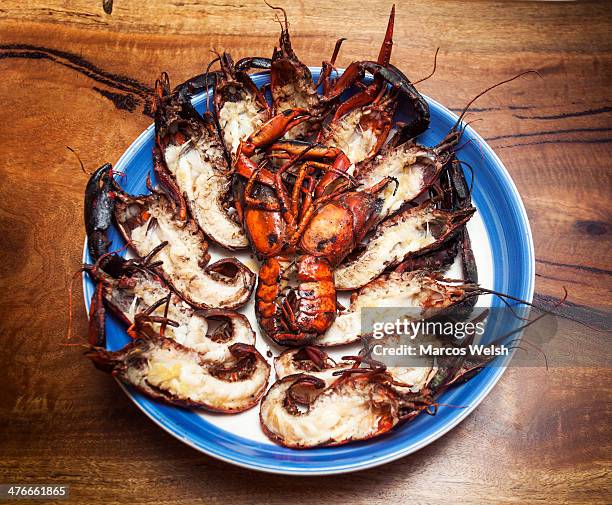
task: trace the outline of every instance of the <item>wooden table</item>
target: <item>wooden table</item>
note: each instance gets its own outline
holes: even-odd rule
[[[0,6],[0,141],[1,305],[0,482],[71,484],[73,502],[220,503],[391,503],[494,502],[610,503],[611,374],[604,355],[601,367],[511,369],[470,417],[450,433],[418,453],[386,466],[352,475],[305,479],[259,474],[225,464],[194,451],[157,428],[120,393],[111,378],[95,371],[76,349],[59,346],[66,331],[68,289],[71,273],[79,268],[83,239],[82,196],[86,178],[70,148],[77,152],[87,170],[116,159],[151,121],[148,95],[159,72],[166,69],[175,83],[201,71],[214,49],[228,49],[236,57],[270,54],[279,32],[270,9],[261,1],[116,1],[112,15],[104,14],[101,1],[40,1],[4,0]],[[484,96],[472,110],[479,130],[499,154],[516,183],[526,205],[534,235],[537,259],[537,301],[556,301],[567,285],[570,298],[563,311],[586,322],[601,318],[600,309],[610,309],[611,251],[611,30],[612,11],[608,3],[443,2],[398,2],[393,61],[415,79],[429,74],[436,46],[441,48],[436,75],[419,86],[422,91],[457,111],[481,89],[525,69],[538,69],[544,79],[524,78]],[[317,65],[331,54],[336,37],[348,37],[337,63],[375,57],[390,7],[389,2],[325,1],[286,3],[296,52],[306,64]],[[593,342],[594,333],[584,327],[566,344],[570,353],[579,353]],[[75,332],[85,334],[86,320],[77,294]]]

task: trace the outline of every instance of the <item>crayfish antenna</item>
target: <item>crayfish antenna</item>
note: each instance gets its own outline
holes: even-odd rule
[[[542,311],[542,314],[532,319],[519,317],[511,308],[512,313],[519,319],[527,322],[516,329],[509,332],[496,339],[491,345],[497,345],[504,342],[513,335],[519,333],[548,315],[557,315],[553,310],[548,310],[537,307],[535,305],[529,304],[521,300],[516,299],[516,300],[536,308]],[[537,350],[544,358],[546,370],[548,371],[548,360],[545,352],[540,347],[526,339],[522,338],[521,340]],[[564,297],[554,304],[553,308],[558,308],[566,301],[568,294],[567,290],[564,288]],[[510,344],[518,340],[518,338],[507,342]],[[518,348],[528,352],[527,350],[517,345],[515,348]]]
[[[286,12],[284,8],[272,5],[265,0],[263,2],[267,4],[266,5],[274,10],[279,10],[283,13],[284,19],[284,28],[282,22],[281,25],[281,29],[287,32],[288,30],[288,20]]]
[[[535,70],[527,70],[516,75],[510,78],[497,83],[485,89],[470,100],[466,106],[462,109],[461,113],[448,133],[438,144],[435,148],[438,153],[448,153],[456,151],[455,146],[457,146],[465,130],[469,124],[465,124],[463,120],[472,104],[479,98],[490,91],[502,85],[513,81],[527,74],[534,73],[542,78],[541,74]]]
[[[282,12],[284,19],[284,26],[278,16],[276,18],[279,23],[281,27],[280,46],[280,51],[284,54],[290,57],[295,57],[291,44],[288,26],[288,19],[287,14],[284,8],[274,6],[270,4],[264,0],[266,4],[271,8],[275,10],[279,10]]]
[[[413,85],[415,85],[429,79],[430,78],[435,74],[437,67],[437,59],[440,48],[441,47],[438,47],[435,52],[434,57],[434,61],[433,68],[430,74],[429,74],[425,77],[413,82]]]
[[[537,75],[542,79],[542,75],[536,70],[527,70],[516,75],[510,78],[497,83],[487,88],[478,94],[468,102],[469,103],[465,106],[451,130],[451,132],[457,131],[457,128],[461,123],[470,106],[479,98],[490,91],[502,85],[513,81],[527,74],[533,73]]]
[[[72,148],[70,146],[66,146],[66,147],[76,158],[80,165],[80,167],[83,173],[89,176],[90,176],[94,173],[91,172],[87,172],[81,159],[77,152]]]
[[[73,316],[73,295],[74,283],[78,276],[83,272],[85,268],[84,267],[79,269],[72,275],[71,280],[69,285],[68,302],[68,320],[66,333],[65,340],[69,341],[73,338],[72,334]],[[62,343],[61,346],[81,346],[84,344],[72,343]],[[86,340],[81,337],[77,337],[84,340]]]

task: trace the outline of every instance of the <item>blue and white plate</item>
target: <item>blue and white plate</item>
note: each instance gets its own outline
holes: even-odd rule
[[[275,445],[266,438],[259,427],[258,407],[237,415],[204,414],[157,403],[128,388],[123,388],[137,406],[158,425],[177,438],[196,449],[221,460],[248,468],[272,473],[302,475],[323,475],[349,472],[378,466],[417,451],[443,435],[465,419],[488,394],[504,372],[504,366],[488,367],[466,384],[443,393],[439,403],[465,406],[461,409],[441,407],[435,416],[422,415],[379,438],[338,447],[307,450],[294,450]],[[528,301],[532,301],[534,286],[534,254],[531,233],[525,209],[515,186],[507,171],[495,153],[473,129],[468,126],[463,141],[474,139],[461,150],[460,157],[476,169],[473,200],[478,212],[468,225],[479,270],[481,285]],[[126,175],[118,180],[126,191],[136,194],[146,193],[145,178],[152,170],[152,149],[154,141],[154,129],[151,125],[130,146],[115,166],[116,170]],[[428,97],[431,113],[431,127],[417,140],[424,145],[435,145],[446,135],[458,117]],[[113,351],[122,347],[129,341],[125,331],[117,321],[109,317],[107,321],[107,347]],[[95,286],[85,275],[84,286],[87,308]],[[206,108],[205,94],[194,98],[194,104],[201,113]],[[258,87],[269,82],[269,75],[261,74],[252,76]],[[257,264],[245,253],[237,256],[256,272]],[[124,243],[113,229],[111,250],[119,248]],[[251,302],[243,311],[257,329]],[[258,347],[264,356],[269,344],[258,334]],[[486,300],[493,307],[503,307],[499,299]],[[318,79],[320,68],[312,68],[314,78]],[[86,247],[83,261],[90,262]]]

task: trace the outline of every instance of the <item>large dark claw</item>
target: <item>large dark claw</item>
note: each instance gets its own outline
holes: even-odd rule
[[[173,93],[178,94],[183,99],[188,99],[198,94],[209,90],[214,87],[222,72],[218,71],[213,71],[211,72],[205,72],[192,77],[189,79],[178,85],[173,89]]]
[[[86,187],[84,205],[84,217],[88,243],[88,250],[91,258],[95,263],[103,256],[99,266],[112,275],[119,272],[123,264],[123,259],[115,255],[106,255],[110,242],[108,238],[108,231],[113,222],[115,202],[113,194],[118,188],[112,176],[112,165],[108,163],[99,168],[91,175]]]
[[[235,65],[236,69],[240,71],[247,71],[252,69],[256,69],[269,70],[271,67],[272,61],[270,58],[260,57],[246,57],[237,61]]]
[[[208,89],[214,88],[218,80],[223,76],[223,72],[218,70],[206,72],[193,76],[177,86],[173,89],[173,93],[176,93],[183,98],[190,98],[195,95],[210,90]],[[263,57],[246,57],[239,60],[235,65],[236,70],[246,72],[252,69],[256,69],[269,70],[271,66],[271,59]]]

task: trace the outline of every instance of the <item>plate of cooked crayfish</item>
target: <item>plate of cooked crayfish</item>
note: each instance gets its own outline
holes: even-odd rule
[[[472,101],[459,116],[419,92],[407,76],[391,61],[394,7],[376,60],[354,61],[343,70],[334,66],[343,38],[338,41],[332,56],[319,67],[306,67],[293,51],[285,11],[273,7],[280,14],[281,35],[271,57],[249,57],[234,61],[228,52],[219,52],[201,74],[173,87],[166,72],[157,79],[154,92],[155,122],[136,139],[114,167],[107,162],[92,174],[85,191],[84,289],[90,323],[86,355],[101,370],[111,373],[138,407],[163,429],[200,451],[230,463],[267,472],[308,475],[341,473],[377,466],[418,450],[452,429],[482,401],[501,376],[507,362],[494,359],[475,363],[466,358],[434,359],[419,367],[387,366],[366,353],[371,334],[362,324],[366,308],[392,308],[404,317],[469,319],[476,305],[494,308],[519,300],[531,303],[534,283],[534,252],[527,216],[515,186],[496,154],[464,120]],[[499,337],[487,323],[490,340]]]

